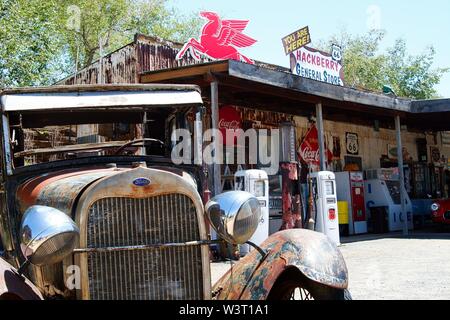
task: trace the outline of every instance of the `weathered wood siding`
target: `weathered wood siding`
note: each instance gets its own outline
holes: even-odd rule
[[[183,44],[167,41],[157,38],[140,35],[136,35],[135,40],[131,43],[107,55],[102,60],[102,68],[100,68],[100,60],[95,62],[77,73],[59,82],[58,84],[74,85],[75,84],[96,84],[101,82],[100,69],[102,69],[103,78],[103,82],[107,84],[132,83],[138,83],[140,74],[144,72],[153,71],[184,66],[200,63],[191,58],[189,51],[182,60],[176,60],[176,56]],[[209,62],[206,59],[200,62]]]

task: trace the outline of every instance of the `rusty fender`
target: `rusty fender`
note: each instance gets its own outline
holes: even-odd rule
[[[243,258],[214,285],[213,292],[213,298],[220,300],[265,300],[278,277],[286,270],[290,268],[296,268],[308,278],[316,282],[338,289],[346,289],[348,285],[348,274],[346,265],[342,255],[336,246],[323,234],[302,229],[293,229],[279,232],[268,238],[260,247],[268,252],[264,260],[257,250],[253,250],[247,256]]]
[[[0,257],[0,300],[42,300],[43,298],[39,291],[29,280],[18,275],[16,270],[9,264],[4,260]]]

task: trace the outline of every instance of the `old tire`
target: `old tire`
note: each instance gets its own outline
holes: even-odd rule
[[[290,269],[282,274],[276,281],[269,294],[268,300],[272,301],[281,300],[352,300],[350,292],[346,289],[337,289],[326,286],[313,281],[307,278],[296,269]]]

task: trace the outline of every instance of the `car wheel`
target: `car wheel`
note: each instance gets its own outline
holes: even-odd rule
[[[344,300],[352,300],[350,292],[346,289],[338,289],[329,287],[315,282],[307,278],[296,269],[292,269],[285,272],[277,279],[268,296],[268,300]]]

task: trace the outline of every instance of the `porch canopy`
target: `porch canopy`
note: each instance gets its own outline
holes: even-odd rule
[[[262,64],[252,65],[232,60],[187,66],[145,73],[140,76],[140,83],[168,83],[195,84],[201,87],[204,100],[211,102],[211,83],[215,82],[218,86],[218,99],[221,104],[230,104],[239,106],[302,116],[307,116],[316,112],[316,104],[323,104],[323,118],[327,120],[373,126],[376,119],[381,128],[395,129],[394,117],[399,116],[403,125],[406,125],[409,131],[450,131],[450,100],[434,100],[416,101],[388,96],[382,94],[345,87],[336,86],[297,76],[293,74],[287,69],[277,66]]]
[[[181,83],[196,84],[201,87],[204,100],[210,102],[212,128],[218,128],[218,113],[219,103],[302,116],[316,115],[317,121],[321,170],[325,170],[325,151],[323,135],[323,119],[339,122],[373,126],[396,130],[398,167],[403,168],[401,128],[405,124],[409,132],[446,131],[450,130],[450,100],[438,100],[416,101],[345,87],[336,86],[300,77],[281,67],[259,63],[255,65],[230,60],[189,66],[145,73],[140,76],[141,83]],[[221,172],[220,165],[215,164],[213,168],[213,194],[220,193]],[[402,214],[406,215],[406,191],[404,183],[403,170],[400,170]],[[404,219],[403,235],[408,235],[408,219]]]

